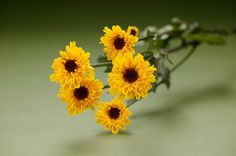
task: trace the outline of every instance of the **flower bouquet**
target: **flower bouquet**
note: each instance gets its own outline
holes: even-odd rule
[[[74,41],[70,42],[65,51],[60,51],[60,56],[53,61],[52,68],[53,72],[50,76],[50,80],[57,83],[61,86],[58,96],[66,105],[69,114],[74,115],[79,114],[90,108],[95,111],[95,120],[106,129],[111,131],[113,134],[117,134],[120,130],[124,131],[131,122],[129,118],[131,114],[129,107],[139,100],[147,97],[150,92],[156,93],[159,85],[164,84],[168,89],[170,86],[170,74],[180,67],[195,51],[197,47],[203,43],[213,45],[221,45],[225,43],[224,37],[230,33],[224,30],[218,29],[206,29],[200,26],[197,22],[187,23],[177,18],[173,18],[170,23],[160,28],[149,26],[145,28],[141,33],[136,26],[130,26],[125,30],[116,24],[110,28],[105,27],[103,36],[100,39],[100,44],[104,45],[103,54],[98,59],[97,64],[91,64],[89,60],[91,54],[80,47],[78,47]],[[104,84],[99,80],[95,78],[95,68],[105,67],[105,73],[108,73],[107,83]],[[168,57],[173,53],[178,52],[184,48],[189,51],[179,62],[175,63]],[[107,91],[115,97],[111,101],[105,102],[100,102],[100,98],[105,90],[109,90]],[[136,46],[143,50],[137,51],[133,48]]]

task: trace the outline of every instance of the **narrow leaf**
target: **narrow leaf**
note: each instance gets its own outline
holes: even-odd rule
[[[225,41],[223,37],[217,34],[210,34],[202,33],[199,33],[195,34],[190,34],[184,37],[187,39],[188,39],[199,42],[203,42],[211,44],[225,44]]]

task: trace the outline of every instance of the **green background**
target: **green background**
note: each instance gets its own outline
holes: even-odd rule
[[[197,21],[203,26],[209,28],[224,28],[231,29],[236,26],[235,17],[236,13],[234,0],[220,1],[189,1],[185,0],[175,1],[145,1],[141,3],[137,1],[101,1],[84,3],[77,1],[8,1],[0,4],[0,141],[0,156],[44,156],[115,155],[149,155],[172,156],[236,156],[236,67],[236,36],[227,37],[227,45],[220,46],[201,45],[191,59],[173,74],[171,79],[172,85],[169,91],[162,85],[158,90],[156,95],[153,94],[129,108],[133,113],[131,119],[133,124],[128,127],[127,132],[116,135],[111,134],[95,123],[92,111],[87,111],[81,115],[68,117],[65,106],[56,96],[59,87],[55,83],[51,83],[48,78],[51,72],[50,66],[54,58],[58,57],[58,51],[63,49],[69,41],[74,40],[87,51],[91,52],[91,62],[95,63],[97,58],[102,52],[102,47],[99,42],[103,27],[118,24],[125,28],[129,25],[136,25],[142,30],[148,25],[164,26],[173,16],[177,16],[189,22]],[[96,71],[96,77],[106,82],[106,74],[102,73],[103,68]],[[170,57],[176,62],[187,52],[183,51]],[[102,101],[110,100],[111,96],[104,94]]]

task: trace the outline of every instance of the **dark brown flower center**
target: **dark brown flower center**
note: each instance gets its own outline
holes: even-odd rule
[[[114,40],[114,45],[117,50],[119,50],[124,49],[122,48],[126,45],[125,44],[124,38],[119,38],[119,37]]]
[[[131,69],[126,69],[126,70],[123,75],[123,77],[125,80],[126,81],[130,83],[131,83],[135,82],[138,78],[139,77],[137,71],[135,69],[129,68]]]
[[[136,32],[133,28],[130,33],[131,35],[135,36],[136,34]]]
[[[112,119],[117,119],[120,115],[120,110],[117,108],[110,108],[110,110],[108,112],[109,117]]]
[[[67,61],[66,61],[65,65],[65,69],[69,72],[74,72],[78,67],[75,61],[76,60],[69,60]]]
[[[81,86],[80,88],[76,88],[74,91],[74,95],[78,100],[82,100],[88,97],[88,89],[85,87]]]

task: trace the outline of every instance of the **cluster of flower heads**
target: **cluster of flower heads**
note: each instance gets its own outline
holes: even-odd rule
[[[61,87],[58,95],[62,101],[66,104],[69,114],[72,115],[78,114],[83,112],[87,109],[91,109],[96,111],[95,117],[97,122],[102,125],[108,130],[111,130],[113,134],[117,134],[121,128],[121,130],[125,130],[126,126],[130,124],[129,116],[132,114],[125,104],[124,100],[129,99],[139,99],[145,97],[152,86],[152,83],[156,81],[154,74],[157,68],[151,66],[149,62],[145,60],[141,54],[134,55],[135,51],[133,48],[138,40],[139,32],[138,28],[130,25],[127,30],[122,30],[120,26],[116,25],[110,29],[107,27],[104,28],[104,35],[100,38],[101,42],[100,43],[104,45],[104,53],[106,54],[107,60],[112,61],[112,70],[108,75],[109,93],[113,95],[114,99],[110,102],[99,102],[101,96],[103,92],[104,86],[98,79],[95,79],[95,74],[94,69],[90,64],[89,58],[90,56],[90,52],[86,52],[81,48],[76,46],[76,42],[72,42],[66,47],[66,51],[60,51],[60,56],[54,60],[52,66],[53,72],[50,76],[50,80],[58,83]]]

